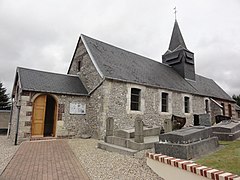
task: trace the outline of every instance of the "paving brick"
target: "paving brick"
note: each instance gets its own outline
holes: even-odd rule
[[[32,180],[44,179],[45,180],[77,180],[79,179],[84,180],[88,180],[89,178],[81,165],[76,159],[74,154],[65,140],[49,140],[45,141],[34,141],[26,142],[22,143],[10,162],[6,168],[1,175],[0,179],[9,180],[21,179]]]

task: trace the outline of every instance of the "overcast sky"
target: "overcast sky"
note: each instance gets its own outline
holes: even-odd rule
[[[16,69],[17,66],[62,73],[66,73],[72,57],[79,35],[84,34],[111,44],[156,60],[162,62],[161,56],[165,53],[168,47],[174,23],[174,14],[173,8],[177,6],[177,19],[187,47],[195,54],[195,67],[197,73],[215,80],[228,94],[240,94],[240,82],[239,78],[240,60],[240,0],[131,0],[43,0],[39,1],[35,0],[0,0],[0,80],[8,90],[8,92],[11,92]]]

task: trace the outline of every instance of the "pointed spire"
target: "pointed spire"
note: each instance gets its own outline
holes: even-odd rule
[[[179,26],[177,22],[177,20],[175,20],[174,26],[170,42],[169,47],[168,51],[169,50],[172,51],[176,49],[183,49],[181,48],[187,49],[187,47],[186,46],[180,30]]]

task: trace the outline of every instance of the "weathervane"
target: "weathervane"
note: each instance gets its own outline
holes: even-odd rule
[[[177,20],[177,15],[176,17],[177,12],[176,7],[174,8],[175,20]]]

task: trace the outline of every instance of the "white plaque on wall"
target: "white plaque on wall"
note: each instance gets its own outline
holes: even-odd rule
[[[79,115],[83,114],[86,114],[86,104],[84,103],[70,103],[70,114],[81,114]]]

